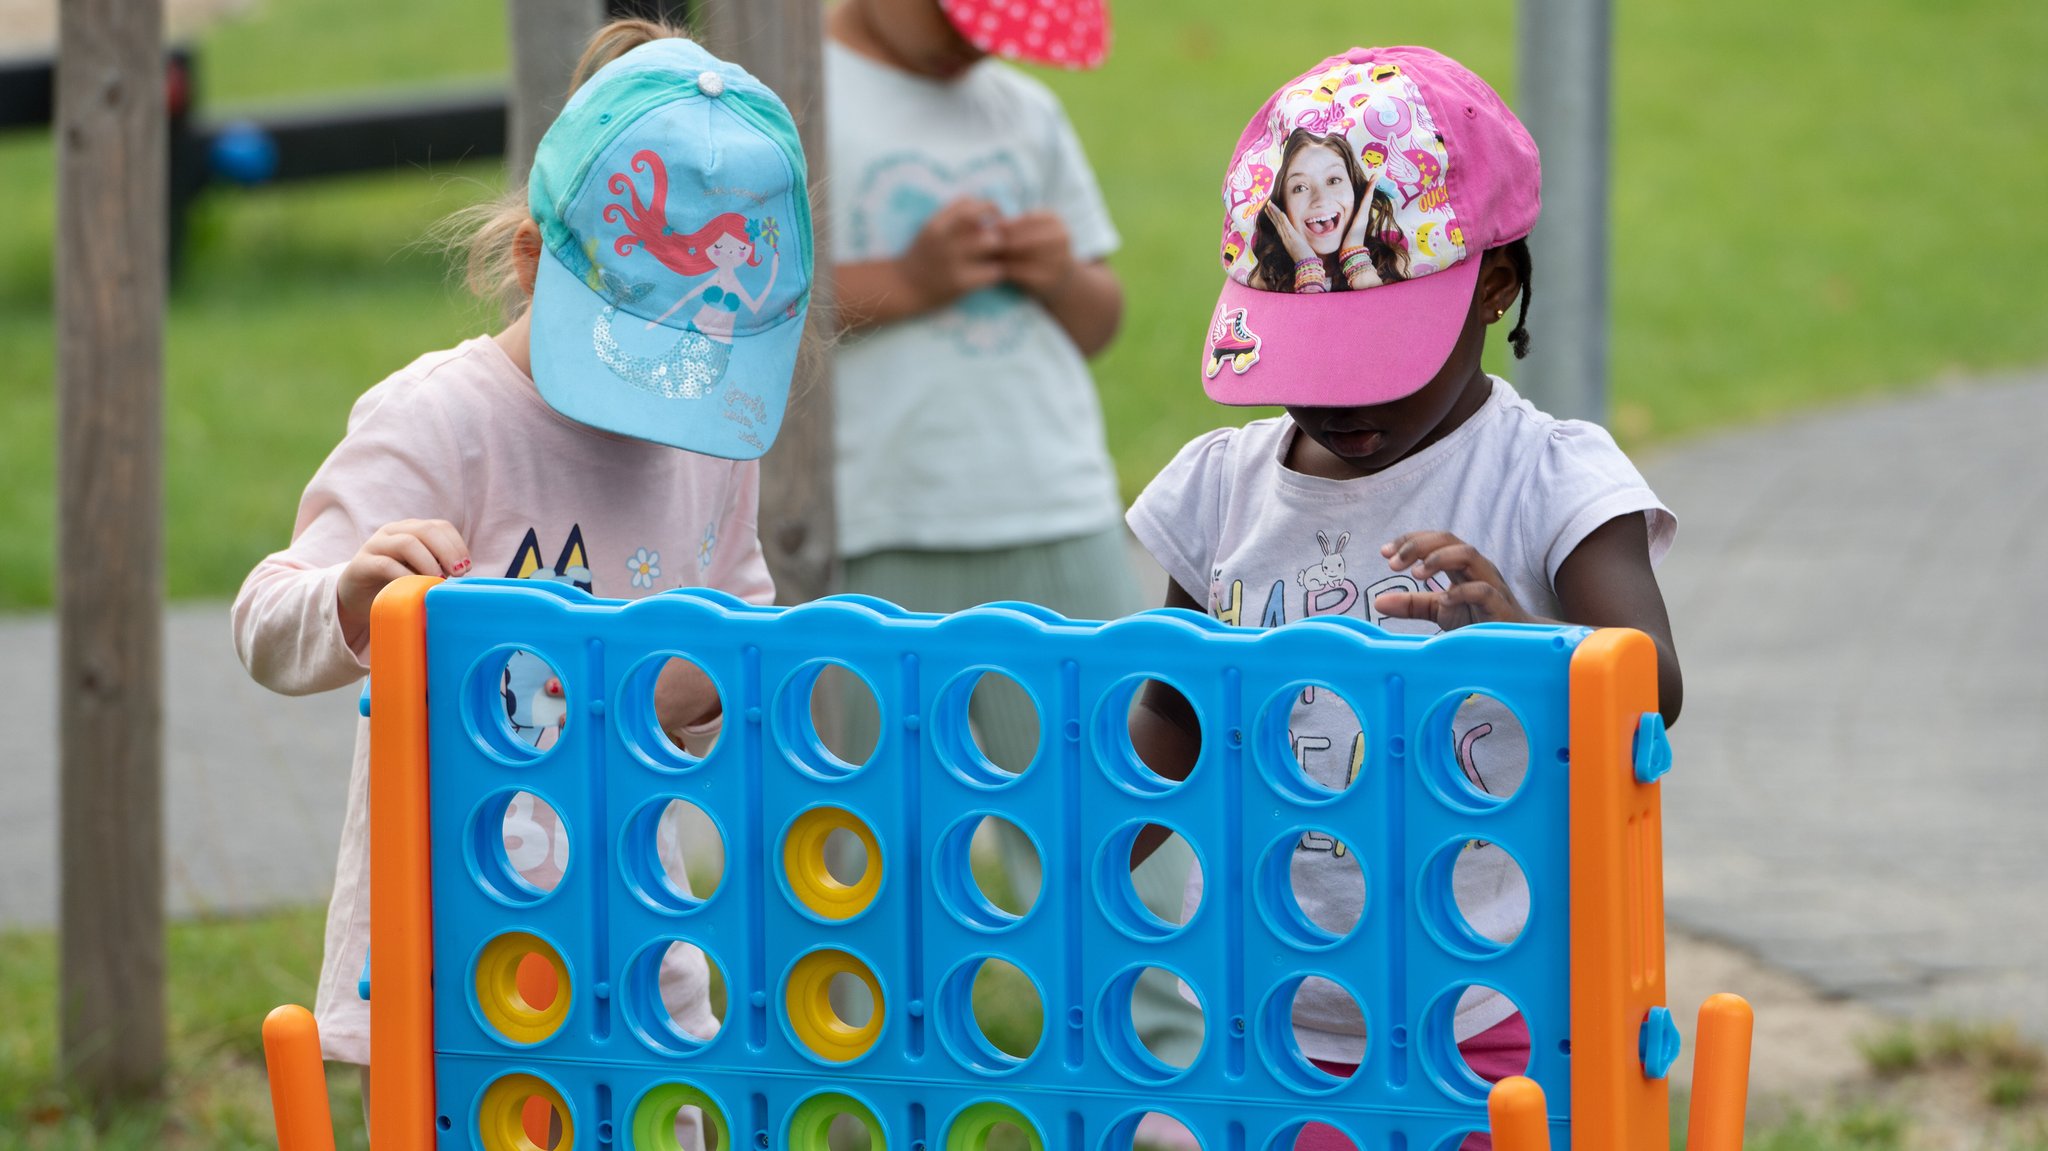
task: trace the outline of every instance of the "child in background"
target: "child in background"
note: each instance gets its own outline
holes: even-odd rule
[[[1546,416],[1480,367],[1485,335],[1520,297],[1522,311],[1509,341],[1524,354],[1531,268],[1525,238],[1538,217],[1540,173],[1534,142],[1486,83],[1455,62],[1424,48],[1379,48],[1332,57],[1273,94],[1242,133],[1224,181],[1223,284],[1201,365],[1208,396],[1224,404],[1285,406],[1286,415],[1212,432],[1188,444],[1133,504],[1127,522],[1170,575],[1165,603],[1243,625],[1274,626],[1310,615],[1344,613],[1399,631],[1431,633],[1487,620],[1635,627],[1656,641],[1663,715],[1675,720],[1682,686],[1654,565],[1669,549],[1676,522],[1602,428]],[[1511,712],[1488,697],[1472,695],[1450,723],[1464,783],[1480,795],[1511,795],[1528,767],[1527,748]],[[1521,872],[1499,847],[1474,841],[1452,875],[1455,901],[1473,930],[1505,944],[1522,930],[1529,898]],[[1510,1000],[1475,987],[1458,1002],[1452,1029],[1478,1089],[1528,1067],[1529,1032]],[[1358,769],[1359,720],[1337,695],[1317,690],[1295,703],[1289,729],[1304,775],[1335,791],[1349,785]],[[1310,980],[1292,1008],[1301,1054],[1334,1076],[1353,1074],[1366,1048],[1361,1008],[1328,980]],[[1327,836],[1305,836],[1292,857],[1293,891],[1309,919],[1340,934],[1356,924],[1363,908],[1363,876]],[[1133,739],[1148,765],[1184,778],[1200,750],[1200,730],[1184,698],[1155,682],[1133,716]],[[1339,140],[1348,152],[1316,188],[1275,183],[1291,158],[1327,152],[1302,143]],[[1287,242],[1292,268],[1272,269],[1269,228],[1293,216],[1296,241],[1343,234],[1343,246]],[[1334,1128],[1311,1124],[1295,1144],[1305,1151],[1335,1151],[1350,1145]],[[1381,235],[1342,225],[1373,214],[1367,195],[1392,207]],[[1336,199],[1302,213],[1293,197],[1312,193]],[[1490,1150],[1490,1136],[1471,1134],[1464,1151]],[[1202,898],[1198,873],[1186,893],[1191,909]]]
[[[758,458],[779,429],[809,299],[811,260],[806,168],[787,109],[760,81],[656,24],[624,20],[601,29],[583,55],[573,96],[537,148],[528,188],[481,212],[470,251],[472,287],[506,300],[512,318],[503,331],[425,355],[367,392],[302,498],[290,546],[256,565],[232,606],[236,650],[255,680],[286,695],[326,691],[358,681],[367,671],[370,604],[384,585],[411,572],[451,578],[477,574],[567,582],[601,597],[635,598],[678,586],[716,587],[758,604],[774,594],[756,533]],[[367,1064],[370,1014],[356,987],[368,944],[367,821],[368,721],[359,726],[315,1010],[326,1058]],[[531,655],[509,661],[502,676],[508,735],[545,747],[572,717],[543,661]],[[554,812],[524,792],[506,814],[506,857],[527,884],[549,890],[570,862]],[[653,701],[664,728],[676,738],[710,739],[720,719],[718,697],[701,673],[677,660],[660,676]],[[677,1027],[703,1038],[715,1031],[702,952],[676,947],[662,970],[663,997]],[[676,239],[717,224],[705,259]]]
[[[917,611],[950,612],[993,601],[1035,602],[1075,619],[1112,619],[1142,608],[1119,519],[1122,508],[1087,359],[1107,347],[1119,325],[1123,292],[1104,260],[1119,242],[1081,144],[1052,92],[990,53],[1066,68],[1093,68],[1108,51],[1108,20],[1101,0],[843,0],[828,14],[825,65],[836,297],[845,334],[835,359],[838,526],[844,590],[878,596]],[[1021,771],[1040,744],[1035,715],[1015,689],[989,679],[973,697],[972,718],[980,744],[995,765]],[[1198,1024],[1164,979],[1140,987],[1139,1028],[1156,1048],[1192,1057]],[[1192,857],[1178,841],[1136,877],[1140,893],[1171,919]],[[1039,863],[1021,834],[992,821],[997,849],[1019,898],[1029,902],[1039,886]]]

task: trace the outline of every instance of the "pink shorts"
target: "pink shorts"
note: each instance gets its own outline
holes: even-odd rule
[[[1524,1018],[1517,1014],[1459,1044],[1459,1050],[1474,1072],[1491,1084],[1524,1072],[1529,1064],[1530,1039]],[[1311,1123],[1305,1126],[1295,1140],[1294,1151],[1357,1151],[1353,1143],[1332,1126]],[[1477,1133],[1466,1136],[1457,1151],[1492,1151],[1493,1144],[1489,1133]],[[1346,1078],[1355,1072],[1356,1065],[1315,1061],[1315,1066],[1331,1074]]]

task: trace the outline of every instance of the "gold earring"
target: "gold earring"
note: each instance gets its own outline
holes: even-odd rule
[[[1497,321],[1503,318],[1505,314],[1505,308],[1501,309],[1497,309],[1494,318]]]

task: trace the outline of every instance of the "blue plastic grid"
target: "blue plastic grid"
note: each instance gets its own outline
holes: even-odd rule
[[[1461,988],[1478,983],[1505,992],[1523,1012],[1533,1040],[1530,1071],[1553,1103],[1555,1145],[1570,1146],[1561,1111],[1569,1099],[1568,671],[1584,629],[1485,626],[1418,641],[1341,619],[1255,632],[1172,611],[1094,625],[1011,604],[936,618],[849,596],[786,610],[752,607],[716,592],[674,592],[627,604],[524,581],[463,581],[428,594],[429,698],[459,703],[431,714],[436,1089],[443,1147],[479,1147],[478,1108],[489,1083],[520,1071],[550,1082],[566,1100],[579,1147],[631,1147],[635,1105],[658,1084],[685,1082],[716,1102],[737,1146],[792,1146],[792,1119],[813,1096],[847,1096],[871,1112],[889,1149],[976,1148],[954,1116],[988,1100],[1016,1109],[1050,1148],[1124,1147],[1141,1113],[1173,1115],[1214,1151],[1288,1146],[1299,1122],[1334,1123],[1362,1149],[1448,1149],[1485,1124],[1485,1087],[1454,1052],[1449,1021]],[[821,805],[850,811],[877,836],[883,877],[873,904],[849,921],[827,921],[797,903],[782,869],[783,836],[796,816]],[[821,1059],[801,1043],[781,1007],[792,963],[817,948],[858,958],[882,986],[882,1035],[865,1055],[844,1064]],[[488,940],[515,930],[541,937],[570,972],[567,1021],[530,1047],[507,1041],[478,1010],[474,963]],[[1366,760],[1353,787],[1333,794],[1303,777],[1285,740],[1289,701],[1309,682],[1341,693],[1368,731]],[[1468,788],[1449,745],[1447,712],[1475,691],[1507,703],[1523,726],[1532,758],[1525,783],[1504,802]],[[1367,879],[1360,924],[1341,940],[1312,925],[1286,895],[1286,858],[1308,830],[1333,834],[1354,850]],[[1450,862],[1474,838],[1502,845],[1523,869],[1532,895],[1527,927],[1503,948],[1466,927],[1450,896]],[[1145,915],[1115,865],[1145,823],[1168,825],[1191,843],[1207,879],[1201,908],[1180,928]],[[1310,974],[1338,981],[1362,1006],[1370,1039],[1357,1074],[1338,1080],[1301,1059],[1287,1019],[1293,986]],[[1136,762],[1122,720],[1145,678],[1173,683],[1202,717],[1203,755],[1184,784],[1168,785]],[[698,1044],[652,1017],[654,957],[673,939],[700,945],[726,979],[728,1011],[717,1038]],[[1147,965],[1175,972],[1200,996],[1207,1026],[1201,1054],[1184,1070],[1153,1059],[1128,1023],[1130,977]],[[992,907],[966,882],[967,833],[986,814],[1011,820],[1039,849],[1044,890],[1021,920]],[[716,893],[696,903],[660,884],[649,818],[672,798],[695,804],[718,825],[728,862]],[[1047,1026],[1029,1058],[1013,1061],[980,1036],[962,994],[984,957],[1014,963],[1037,987]],[[981,758],[966,727],[967,695],[983,671],[1006,674],[1028,691],[1041,719],[1038,757],[1014,777]],[[652,678],[667,656],[686,656],[716,681],[727,717],[717,748],[700,762],[676,751],[652,719]],[[503,736],[497,674],[515,647],[538,653],[557,671],[571,712],[558,744],[540,755]],[[879,745],[864,767],[838,762],[809,725],[809,687],[828,660],[861,676],[884,716]],[[535,891],[505,867],[496,816],[514,791],[537,794],[559,814],[571,842],[570,865],[552,892]]]

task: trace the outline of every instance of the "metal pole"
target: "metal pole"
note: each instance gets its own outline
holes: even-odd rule
[[[57,220],[55,291],[57,325],[60,804],[60,1016],[62,1068],[73,1084],[100,1106],[159,1089],[166,1050],[162,794],[163,512],[162,397],[168,171],[162,0],[63,0],[56,96]]]
[[[1518,13],[1518,112],[1538,144],[1543,164],[1543,210],[1530,240],[1534,294],[1530,315],[1531,354],[1512,369],[1518,388],[1538,406],[1559,417],[1605,420],[1608,407],[1608,246],[1611,32],[1611,0],[1521,0]]]
[[[566,101],[574,67],[587,41],[604,19],[605,9],[600,0],[508,0],[508,27],[511,44],[512,93],[508,109],[506,162],[508,186],[519,187],[525,183],[537,144]]]

